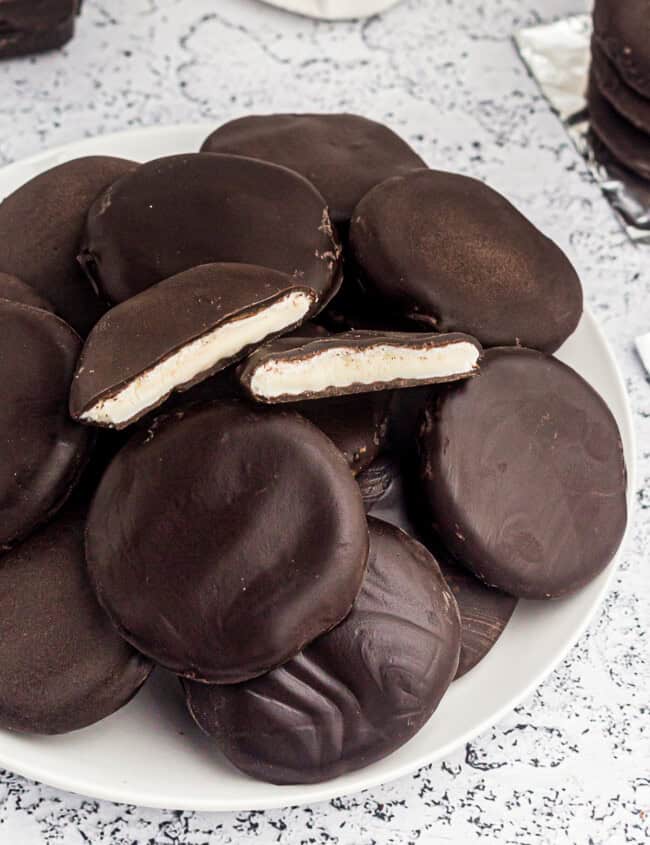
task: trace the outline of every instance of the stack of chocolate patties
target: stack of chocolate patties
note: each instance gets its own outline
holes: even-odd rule
[[[452,680],[475,666],[492,648],[521,598],[553,598],[577,590],[608,566],[626,523],[626,475],[619,432],[605,403],[578,375],[551,355],[576,328],[582,309],[581,285],[566,256],[492,189],[467,177],[431,170],[404,141],[380,124],[349,115],[247,117],[224,125],[206,140],[202,151],[142,164],[107,158],[78,159],[37,177],[0,204],[0,436],[2,445],[0,595],[0,724],[33,733],[71,730],[105,716],[133,695],[155,663],[180,676],[190,714],[226,756],[246,773],[277,783],[315,782],[367,765],[408,741],[431,716]]]
[[[650,180],[650,6],[646,0],[596,0],[594,11],[594,33],[592,41],[592,63],[587,97],[592,129],[607,150],[617,162],[644,179]]]

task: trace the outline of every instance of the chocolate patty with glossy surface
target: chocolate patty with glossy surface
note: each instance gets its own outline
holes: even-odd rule
[[[593,14],[594,32],[598,41],[627,83],[643,96],[650,98],[650,0],[596,0]]]
[[[92,432],[69,419],[67,407],[69,390],[81,345],[80,337],[64,322],[50,312],[6,300],[0,300],[0,514],[0,548],[25,537],[35,526],[49,518],[64,502],[74,487],[86,462],[92,442]]]
[[[582,289],[575,271],[563,252],[528,221],[505,198],[481,182],[458,174],[428,170],[390,179],[370,191],[354,210],[350,233],[351,249],[367,292],[400,315],[425,324],[432,331],[469,333],[485,346],[521,344],[551,352],[557,349],[576,328],[582,312]]]
[[[642,96],[628,85],[621,76],[616,67],[595,39],[592,39],[592,74],[599,91],[618,112],[638,129],[650,135],[650,99]]]
[[[84,552],[85,511],[76,504],[67,507],[50,523],[39,530],[18,547],[3,554],[0,564],[0,726],[11,730],[43,734],[58,734],[86,727],[111,714],[131,699],[149,675],[153,665],[121,638],[98,603],[88,580]]]
[[[393,526],[370,518],[370,550],[367,573],[352,612],[340,625],[317,639],[281,668],[241,685],[215,686],[184,682],[189,710],[203,731],[214,737],[217,745],[234,765],[255,778],[278,784],[315,783],[364,767],[397,749],[417,733],[434,712],[457,670],[460,645],[460,624],[458,608],[432,555],[421,545]]]
[[[425,163],[406,142],[386,126],[358,115],[348,114],[272,114],[246,116],[229,122],[220,127],[207,138],[202,147],[203,152],[236,154],[272,162],[293,169],[312,182],[325,198],[333,222],[345,233],[355,206],[371,188],[390,177],[426,167]]]
[[[9,58],[56,49],[67,43],[74,36],[75,22],[82,0],[0,0],[0,59]]]
[[[612,560],[623,537],[627,520],[626,475],[622,444],[616,422],[603,400],[576,372],[558,360],[533,350],[502,347],[485,352],[480,378],[440,391],[427,409],[421,432],[422,470],[432,526],[446,549],[484,582],[519,597],[537,599],[559,597],[579,589],[599,574]]]
[[[243,404],[222,402],[160,418],[148,429],[137,433],[111,463],[93,500],[87,528],[87,555],[90,574],[100,601],[124,636],[145,654],[182,676],[215,683],[233,683],[258,675],[281,664],[347,615],[360,587],[367,559],[368,535],[361,496],[344,457],[321,431],[296,413],[251,409]]]
[[[340,286],[340,247],[333,232],[323,197],[306,179],[289,169],[272,164],[243,157],[201,153],[172,156],[148,162],[113,185],[97,201],[89,212],[81,259],[87,272],[109,301],[119,303],[158,282],[193,267],[212,262],[248,263],[267,267],[295,277],[298,283],[316,290],[324,305]]]
[[[113,182],[136,166],[132,161],[104,156],[91,156],[73,160],[50,169],[28,181],[0,203],[0,271],[19,277],[52,303],[57,313],[84,337],[106,309],[76,262],[88,210],[95,198]]]

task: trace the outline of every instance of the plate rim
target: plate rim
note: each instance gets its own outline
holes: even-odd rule
[[[31,780],[81,796],[146,808],[220,813],[277,809],[317,803],[351,795],[391,783],[449,755],[500,721],[534,691],[562,662],[580,639],[602,605],[627,548],[637,511],[635,498],[638,448],[632,408],[624,377],[613,349],[592,311],[585,305],[582,318],[598,338],[610,364],[623,415],[620,426],[622,442],[629,444],[629,458],[627,462],[627,485],[628,519],[624,535],[614,558],[604,572],[605,576],[587,611],[571,635],[542,669],[508,701],[472,728],[432,752],[418,752],[413,759],[393,767],[390,771],[364,775],[364,768],[358,771],[356,780],[341,786],[335,780],[309,786],[309,794],[303,798],[283,797],[282,793],[285,789],[294,791],[296,787],[276,786],[277,793],[264,798],[249,800],[245,797],[220,801],[217,796],[210,800],[181,800],[173,806],[143,789],[135,800],[131,789],[117,784],[109,788],[96,784],[89,789],[73,777],[57,774],[33,764],[26,764],[0,753],[0,767]],[[214,120],[132,128],[111,133],[89,136],[44,150],[0,167],[0,178],[43,165],[53,166],[79,156],[100,154],[92,149],[84,152],[84,148],[100,142],[109,145],[127,140],[208,132],[214,129]]]

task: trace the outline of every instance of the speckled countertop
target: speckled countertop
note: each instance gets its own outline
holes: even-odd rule
[[[633,535],[611,592],[592,626],[559,669],[518,710],[448,759],[383,788],[324,804],[279,811],[219,815],[153,811],[84,799],[24,780],[7,772],[0,773],[0,844],[5,845],[108,843],[119,845],[205,845],[249,842],[344,845],[431,843],[646,843],[650,841],[650,560],[650,384],[633,349],[633,336],[650,329],[650,249],[629,244],[569,140],[518,59],[509,39],[515,28],[585,9],[587,0],[407,0],[384,15],[360,23],[318,24],[245,0],[87,0],[76,40],[61,54],[0,64],[0,164],[78,138],[138,126],[226,118],[250,111],[352,110],[385,120],[407,137],[431,164],[482,177],[504,193],[569,252],[580,271],[588,299],[614,347],[631,395],[639,444],[637,508]]]

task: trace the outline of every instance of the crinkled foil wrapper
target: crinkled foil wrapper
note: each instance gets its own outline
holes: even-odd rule
[[[603,192],[615,210],[627,234],[635,243],[650,245],[650,183],[633,174],[615,161],[591,131],[585,98],[591,58],[590,46],[592,31],[592,24],[590,15],[578,15],[549,24],[526,28],[515,35],[515,42],[520,54],[553,109],[559,116],[578,149],[587,161]]]

